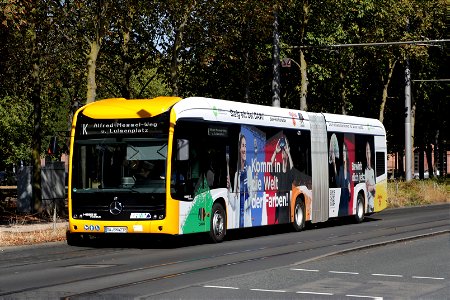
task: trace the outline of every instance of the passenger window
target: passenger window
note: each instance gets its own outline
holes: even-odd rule
[[[376,152],[376,175],[377,177],[385,174],[386,172],[385,166],[386,154],[385,152]]]

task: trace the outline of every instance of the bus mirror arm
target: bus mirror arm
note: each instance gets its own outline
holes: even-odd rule
[[[177,193],[175,196],[177,200],[182,201],[188,202],[192,202],[193,200],[193,199],[192,195],[183,193]]]
[[[185,201],[193,201],[192,195],[184,195],[184,197],[183,197]]]

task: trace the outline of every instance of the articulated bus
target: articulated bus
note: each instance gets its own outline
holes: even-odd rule
[[[228,229],[291,223],[295,231],[303,230],[306,222],[316,223],[339,217],[350,216],[360,223],[365,216],[382,210],[386,207],[387,189],[387,152],[385,128],[378,120],[359,117],[310,112],[198,97],[185,98],[171,97],[158,97],[153,99],[131,100],[120,98],[97,101],[80,108],[74,116],[71,134],[69,173],[69,218],[68,243],[74,245],[87,237],[120,233],[180,235],[203,232],[208,233],[214,242],[222,242]]]

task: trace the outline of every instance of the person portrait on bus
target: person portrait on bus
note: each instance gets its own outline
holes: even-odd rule
[[[247,152],[246,139],[243,133],[239,133],[237,169],[234,177],[233,192],[233,196],[231,196],[230,203],[232,210],[231,215],[233,215],[232,223],[234,227],[247,227],[252,226],[251,201],[256,195],[256,182],[253,178],[251,167],[246,164]],[[227,182],[227,186],[230,187],[230,180],[228,177]]]
[[[339,169],[337,173],[336,162],[334,159],[333,164],[336,180],[336,184],[338,188],[341,188],[341,192],[338,216],[344,216],[348,215],[348,207],[351,197],[351,188],[350,183],[351,179],[350,172],[350,165],[347,145],[344,140],[342,148],[342,164]]]
[[[290,148],[288,140],[285,135],[284,135],[279,138],[271,159],[272,169],[271,175],[278,178],[278,190],[277,194],[280,198],[285,197],[287,201],[286,205],[282,206],[276,206],[275,213],[275,223],[289,223],[289,205],[290,201],[289,197],[289,193],[292,189],[292,185],[295,180],[295,174],[293,168],[294,166],[290,151]],[[282,159],[281,164],[281,169],[278,171],[276,171],[275,164],[276,155],[281,152]]]
[[[330,138],[329,145],[329,188],[337,188],[336,177],[337,171],[337,167],[336,160],[340,158],[339,151],[339,146],[336,134],[334,133],[333,133]]]
[[[374,208],[375,186],[375,179],[374,170],[371,165],[371,150],[369,142],[367,142],[366,145],[366,160],[367,164],[365,170],[365,179],[367,194],[368,212],[374,212]]]

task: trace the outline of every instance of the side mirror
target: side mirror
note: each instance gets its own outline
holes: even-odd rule
[[[180,161],[185,161],[189,160],[189,140],[185,139],[178,139],[177,142],[177,160]]]

